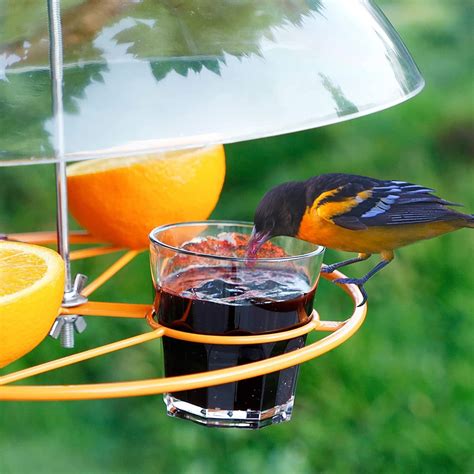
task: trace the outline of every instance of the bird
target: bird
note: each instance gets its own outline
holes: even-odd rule
[[[340,173],[329,173],[312,177],[305,181],[294,181],[283,183],[269,190],[260,201],[255,211],[253,231],[248,243],[247,258],[255,259],[259,249],[270,238],[278,236],[290,236],[328,248],[357,253],[357,257],[324,266],[321,271],[325,273],[331,273],[340,268],[367,260],[374,254],[380,254],[381,260],[361,278],[335,278],[334,283],[358,285],[364,298],[359,306],[366,303],[368,297],[364,286],[366,282],[394,259],[394,250],[421,240],[428,239],[463,228],[474,228],[474,215],[464,214],[447,206],[461,206],[436,196],[433,189],[416,184],[399,180],[383,180],[359,175]]]

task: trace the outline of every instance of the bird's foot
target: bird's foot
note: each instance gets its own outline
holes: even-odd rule
[[[362,294],[363,298],[362,302],[356,306],[358,306],[358,307],[362,306],[367,302],[368,296],[366,291],[364,287],[366,280],[362,278],[359,279],[355,278],[341,278],[333,280],[333,283],[344,284],[353,284],[357,286]]]
[[[338,268],[333,265],[327,265],[323,264],[320,271],[322,273],[328,273],[326,274],[332,273]]]

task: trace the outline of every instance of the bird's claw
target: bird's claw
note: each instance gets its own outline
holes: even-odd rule
[[[336,268],[335,268],[331,265],[323,265],[321,268],[320,272],[323,273],[332,273],[334,272]]]
[[[363,306],[367,301],[368,297],[367,293],[363,285],[367,282],[363,279],[351,278],[341,278],[333,280],[333,283],[344,284],[352,284],[356,285],[359,289],[363,297],[362,302],[356,306],[358,307]]]

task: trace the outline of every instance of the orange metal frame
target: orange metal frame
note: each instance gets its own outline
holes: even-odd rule
[[[160,325],[152,319],[152,309],[151,305],[100,302],[90,301],[82,305],[71,308],[61,308],[60,315],[77,314],[88,316],[103,316],[125,318],[146,318],[152,331],[15,372],[0,377],[0,400],[32,401],[37,400],[78,400],[115,398],[148,395],[219,385],[265,374],[297,365],[330,351],[349,339],[361,326],[366,316],[367,305],[358,306],[362,301],[362,295],[356,285],[339,285],[354,301],[354,313],[343,322],[320,320],[318,312],[314,311],[310,322],[299,328],[277,333],[249,336],[214,336],[189,333],[178,331]],[[305,334],[312,331],[323,331],[331,334],[307,346],[288,353],[261,361],[224,369],[176,377],[160,378],[137,381],[73,385],[31,385],[11,386],[7,385],[27,378],[123,349],[165,336],[193,342],[228,345],[266,343],[284,340]],[[70,238],[72,244],[94,244],[95,246],[73,251],[70,255],[72,260],[87,258],[124,250],[120,248],[109,246],[97,246],[97,240],[88,234],[81,232],[72,232]],[[141,251],[129,250],[83,290],[83,294],[88,297],[132,260]],[[11,234],[7,238],[35,244],[44,245],[56,244],[56,234],[52,232],[39,232],[23,234]],[[322,274],[324,278],[331,280],[345,276],[340,271],[332,274]]]

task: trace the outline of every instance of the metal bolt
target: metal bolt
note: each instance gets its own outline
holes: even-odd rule
[[[60,339],[61,346],[64,348],[71,349],[75,347],[75,333],[83,333],[87,325],[85,319],[79,315],[66,315],[57,317],[49,333],[54,339]],[[77,274],[71,291],[65,293],[62,306],[67,308],[77,306],[87,302],[87,298],[81,294],[87,282],[87,276],[82,274]]]
[[[57,318],[50,332],[50,336],[56,339],[60,339],[61,346],[64,348],[71,349],[75,347],[75,332],[82,333],[86,328],[87,324],[84,318],[79,315],[69,315],[67,316],[61,316]]]
[[[62,327],[60,334],[60,341],[61,347],[68,349],[73,349],[75,344],[74,331],[74,323],[71,321],[65,321]]]

